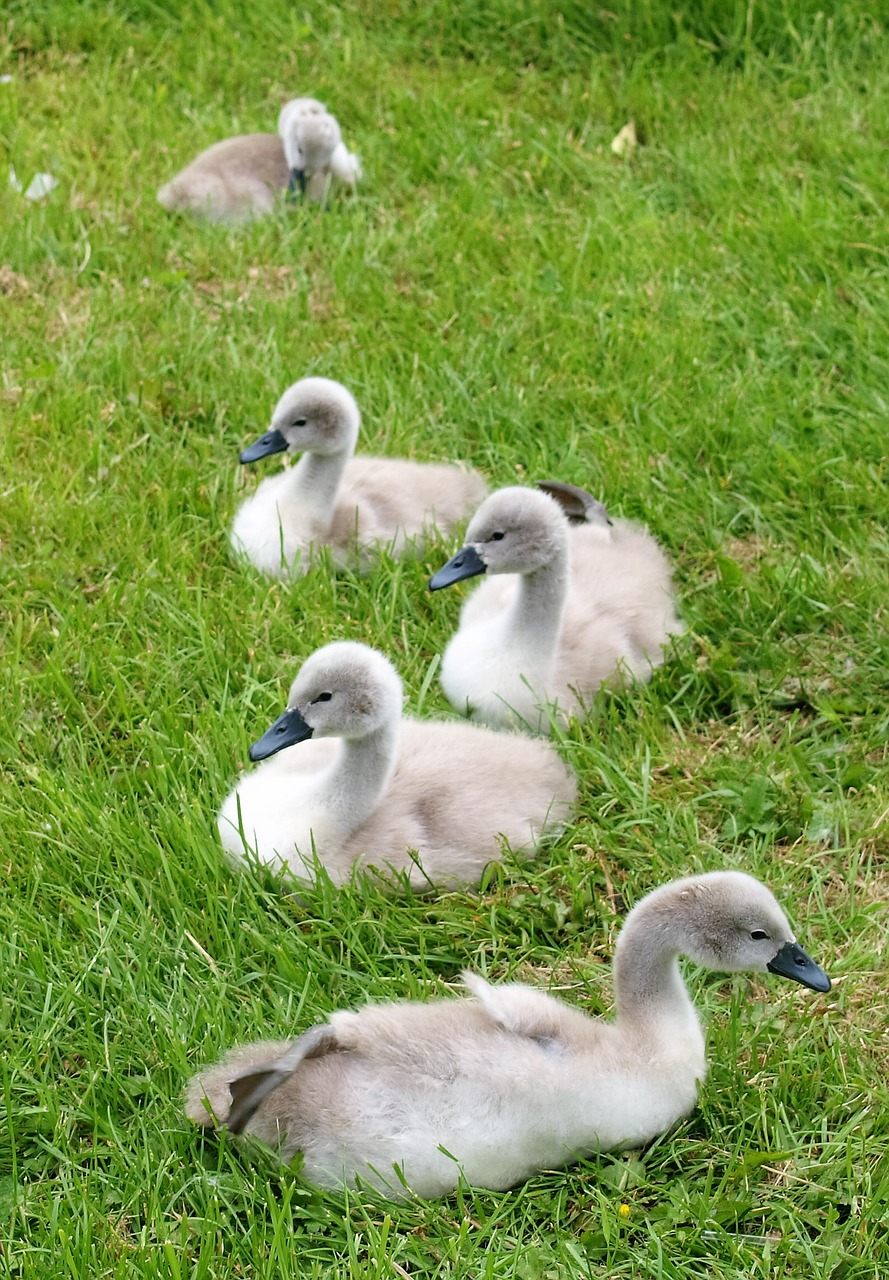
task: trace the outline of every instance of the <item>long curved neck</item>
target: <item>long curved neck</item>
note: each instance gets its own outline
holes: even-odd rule
[[[654,1031],[658,1025],[668,1024],[673,1031],[680,1025],[699,1027],[699,1019],[681,975],[678,962],[680,947],[674,924],[670,918],[669,904],[656,895],[631,913],[620,934],[614,956],[614,977],[617,1018],[621,1024],[642,1024]]]
[[[373,732],[359,739],[344,739],[341,751],[329,770],[322,786],[320,799],[327,813],[334,819],[344,839],[356,831],[373,813],[390,779],[395,766],[400,718],[396,717]]]
[[[325,532],[332,517],[336,495],[351,454],[349,449],[334,454],[322,455],[306,452],[290,471],[287,486],[288,500],[298,504],[300,510],[311,522],[319,525]]]
[[[567,538],[553,558],[539,569],[520,576],[519,590],[512,610],[510,630],[525,652],[530,652],[540,659],[550,659],[554,655],[561,627],[562,614],[567,593],[569,570],[569,552]]]

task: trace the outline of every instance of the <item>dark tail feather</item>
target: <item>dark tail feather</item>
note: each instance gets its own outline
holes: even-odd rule
[[[588,523],[596,525],[612,525],[606,507],[583,489],[567,483],[555,481],[537,481],[537,488],[546,493],[558,503],[571,523]]]

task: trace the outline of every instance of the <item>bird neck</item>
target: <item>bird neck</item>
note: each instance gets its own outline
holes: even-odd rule
[[[394,717],[379,728],[359,739],[343,739],[341,750],[329,771],[322,787],[321,802],[345,838],[354,833],[374,812],[390,781],[396,762],[400,717]]]
[[[617,1018],[620,1023],[630,1025],[643,1023],[653,1031],[661,1024],[673,1034],[681,1028],[700,1029],[698,1016],[681,975],[678,961],[682,950],[678,932],[669,910],[670,903],[656,895],[631,912],[619,936],[614,957],[614,978]]]
[[[540,659],[550,660],[556,652],[569,579],[569,554],[567,540],[548,562],[535,571],[520,575],[519,590],[514,604],[510,630],[524,651],[533,654]]]
[[[324,531],[329,526],[337,493],[350,456],[349,449],[334,454],[322,455],[306,452],[291,470],[288,488],[290,497],[311,522],[321,525]]]

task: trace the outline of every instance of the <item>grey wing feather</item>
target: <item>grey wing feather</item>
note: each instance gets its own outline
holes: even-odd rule
[[[536,487],[547,494],[560,504],[570,523],[586,523],[604,525],[611,525],[605,505],[581,488],[564,482],[552,481],[538,481]]]
[[[302,1062],[334,1051],[338,1048],[334,1028],[328,1024],[320,1024],[310,1028],[296,1039],[283,1055],[259,1070],[251,1069],[238,1074],[228,1083],[232,1101],[225,1127],[234,1134],[241,1134],[263,1101],[293,1075]]]

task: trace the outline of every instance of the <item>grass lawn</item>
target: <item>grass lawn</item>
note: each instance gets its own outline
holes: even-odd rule
[[[21,1277],[516,1277],[878,1278],[889,1274],[886,967],[889,836],[887,621],[889,38],[868,0],[587,6],[518,0],[173,5],[165,0],[11,0],[0,33],[0,142],[22,181],[50,170],[60,186],[36,204],[0,180],[3,660],[0,943],[3,1115],[0,1125],[0,1276]],[[214,814],[254,740],[279,712],[300,659],[326,640],[348,636],[380,646],[399,664],[411,713],[449,714],[431,668],[456,620],[462,589],[428,595],[424,583],[455,545],[361,578],[323,568],[293,585],[272,584],[232,564],[225,535],[238,499],[257,481],[237,466],[237,450],[262,432],[281,389],[307,372],[340,378],[360,400],[365,451],[473,462],[495,486],[550,476],[587,486],[618,514],[646,521],[673,556],[688,635],[649,686],[606,698],[559,743],[582,785],[578,821],[537,865],[496,868],[481,892],[390,902],[368,887],[285,896],[278,885],[228,870],[219,851]],[[368,1195],[322,1195],[260,1151],[201,1136],[184,1121],[180,1094],[191,1071],[239,1040],[295,1033],[339,1006],[451,992],[461,967],[536,983],[597,1014],[611,1011],[610,958],[625,907],[672,876],[733,866],[764,878],[836,985],[827,997],[775,980],[686,973],[708,1026],[711,1071],[695,1115],[644,1152],[582,1161],[503,1194],[467,1190],[446,1202],[388,1206]],[[366,167],[364,187],[329,213],[300,208],[236,231],[170,218],[154,201],[155,189],[200,149],[229,134],[273,128],[281,102],[307,92],[329,103]],[[608,144],[633,118],[644,144],[622,163]]]

